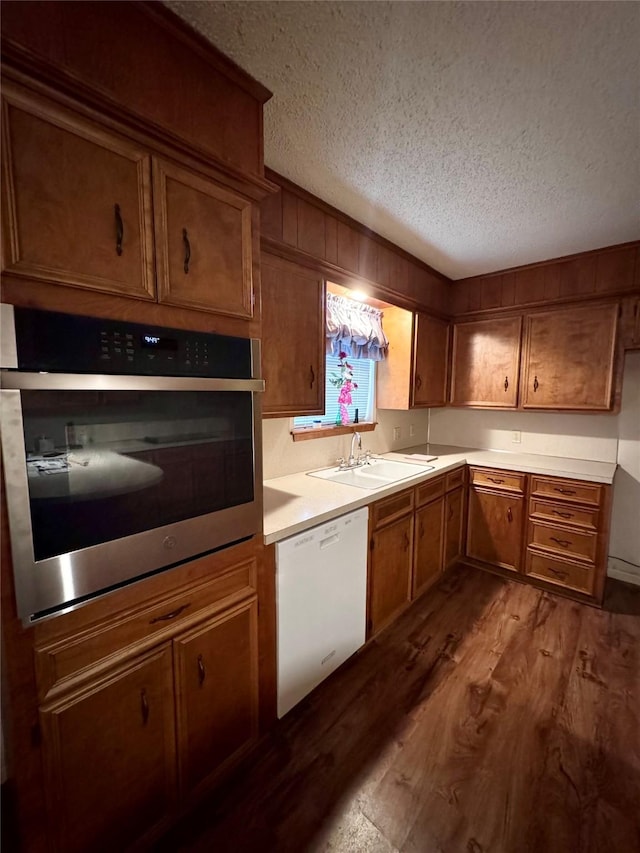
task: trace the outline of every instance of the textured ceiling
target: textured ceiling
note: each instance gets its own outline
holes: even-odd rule
[[[639,104],[640,6],[638,2],[187,2],[172,0],[166,4],[275,94],[265,107],[265,161],[268,166],[360,221],[454,279],[631,240],[640,237],[640,108]]]

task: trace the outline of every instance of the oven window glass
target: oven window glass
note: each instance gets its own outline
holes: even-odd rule
[[[253,416],[251,392],[130,391],[22,391],[22,405],[31,517],[36,561],[252,501],[254,497]]]

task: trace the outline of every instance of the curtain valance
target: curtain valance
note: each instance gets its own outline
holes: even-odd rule
[[[383,312],[378,309],[328,292],[326,304],[326,323],[327,353],[338,356],[340,352],[344,352],[353,359],[366,359],[380,361],[386,358],[389,344],[382,327]]]

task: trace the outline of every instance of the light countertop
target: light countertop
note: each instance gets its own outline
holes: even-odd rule
[[[611,484],[617,467],[615,463],[546,456],[433,445],[423,445],[385,454],[382,458],[431,465],[431,470],[377,489],[367,490],[314,477],[302,472],[264,481],[264,544],[271,544],[329,520],[466,464]],[[414,454],[418,456],[433,455],[436,459],[427,463],[421,458],[411,459]]]

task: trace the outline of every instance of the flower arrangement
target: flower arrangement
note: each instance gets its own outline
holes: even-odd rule
[[[352,397],[351,392],[359,386],[353,380],[353,369],[347,360],[347,354],[341,350],[338,357],[340,373],[333,373],[329,380],[333,386],[340,389],[338,399],[339,413],[335,423],[345,425],[349,424],[349,415],[346,407],[352,404]]]

